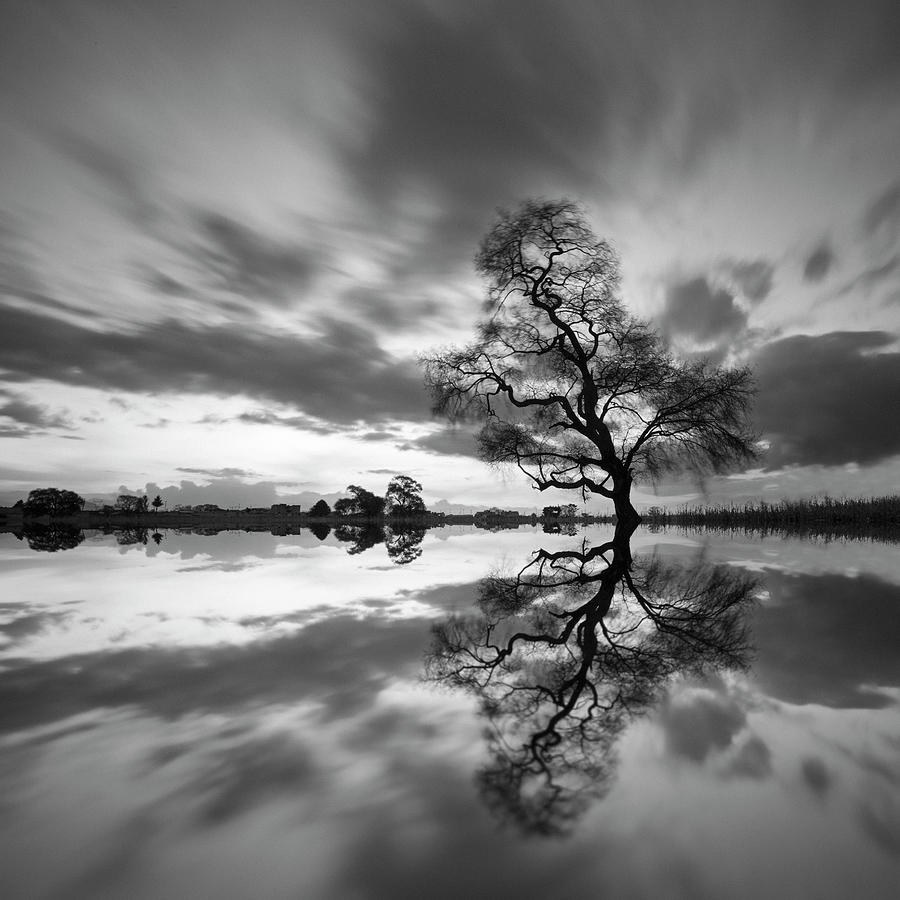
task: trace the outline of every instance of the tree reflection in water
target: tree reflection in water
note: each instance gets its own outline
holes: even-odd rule
[[[377,523],[365,523],[356,525],[340,525],[335,528],[334,535],[341,542],[350,543],[346,553],[353,555],[361,553],[384,541],[390,559],[397,565],[405,565],[417,559],[422,553],[421,545],[425,534],[425,529],[395,523],[384,527]]]
[[[80,545],[84,540],[84,534],[81,528],[65,523],[53,523],[49,524],[35,523],[27,523],[20,532],[15,532],[15,536],[20,540],[25,539],[31,550],[42,552],[55,552],[74,548]]]
[[[482,715],[488,720],[489,761],[476,776],[484,801],[500,820],[512,822],[528,833],[565,834],[592,801],[606,793],[616,768],[615,743],[628,722],[648,711],[675,675],[697,675],[713,669],[744,668],[751,656],[745,615],[755,595],[756,579],[744,571],[699,562],[687,568],[653,556],[632,559],[627,538],[619,538],[597,547],[553,552],[542,549],[516,575],[492,575],[480,582],[477,613],[454,616],[435,625],[426,664],[426,678],[467,690],[480,699]]]
[[[425,528],[416,528],[400,525],[393,525],[385,528],[385,539],[388,556],[396,565],[405,565],[419,558],[422,553],[421,544],[425,535]]]

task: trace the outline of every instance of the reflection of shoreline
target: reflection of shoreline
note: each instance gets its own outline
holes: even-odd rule
[[[173,511],[158,512],[106,514],[98,511],[87,511],[73,515],[53,517],[47,516],[25,517],[16,509],[3,507],[0,511],[0,532],[17,531],[29,523],[63,525],[82,529],[101,530],[107,527],[120,528],[150,528],[179,529],[195,527],[222,530],[273,531],[294,527],[308,528],[314,525],[324,525],[333,528],[344,526],[361,527],[374,526],[436,528],[453,525],[467,525],[488,529],[526,526],[537,527],[543,520],[538,515],[521,515],[494,520],[482,518],[479,514],[429,514],[414,516],[388,516],[376,517],[330,515],[321,517],[312,517],[305,513],[288,515],[238,510],[223,510],[215,512]],[[610,522],[609,517],[588,517],[578,521],[584,524]]]
[[[508,520],[498,524],[479,522],[471,515],[450,515],[439,518],[426,517],[367,520],[363,518],[332,516],[314,519],[304,515],[293,517],[255,516],[238,513],[214,514],[152,513],[111,516],[91,512],[69,517],[24,519],[20,516],[0,518],[0,533],[18,534],[35,526],[69,529],[88,532],[109,533],[125,529],[169,530],[210,535],[225,531],[255,533],[268,533],[279,536],[344,528],[390,527],[396,530],[420,529],[424,531],[462,525],[486,532],[543,528],[544,533],[562,533],[576,537],[584,527],[607,523],[608,519],[577,520],[570,523],[544,523],[541,517],[522,516],[517,522]],[[763,527],[733,523],[727,526],[715,523],[678,524],[670,521],[664,524],[645,520],[636,533],[665,534],[711,535],[865,541],[891,544],[900,542],[900,526],[805,525]]]

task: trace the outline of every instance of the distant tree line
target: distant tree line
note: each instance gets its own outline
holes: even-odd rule
[[[310,509],[309,516],[316,518],[324,518],[333,513],[338,516],[356,517],[368,519],[377,519],[382,517],[411,516],[421,515],[428,512],[421,495],[422,484],[408,475],[399,475],[392,478],[383,497],[375,494],[363,487],[353,484],[347,487],[348,496],[336,500],[332,511],[324,500],[317,501]]]

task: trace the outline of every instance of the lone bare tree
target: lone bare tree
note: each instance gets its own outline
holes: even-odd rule
[[[613,502],[620,528],[630,534],[641,521],[629,498],[633,481],[676,471],[721,472],[755,457],[755,440],[747,419],[755,387],[749,368],[725,368],[706,361],[678,359],[649,324],[628,313],[618,296],[619,273],[617,256],[608,244],[594,235],[580,207],[569,201],[530,200],[513,212],[503,212],[485,237],[476,257],[477,270],[488,280],[486,315],[479,324],[476,341],[464,347],[448,347],[422,359],[436,412],[452,420],[475,419],[484,422],[479,437],[481,457],[488,462],[516,464],[539,490],[561,488],[602,495]]]

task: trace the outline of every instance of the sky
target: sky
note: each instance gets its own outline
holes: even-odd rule
[[[471,258],[498,211],[532,197],[569,197],[581,203],[597,234],[611,242],[622,259],[622,300],[633,313],[650,319],[678,350],[754,366],[760,386],[754,421],[769,450],[755,469],[698,485],[689,479],[638,488],[637,504],[900,493],[900,7],[894,2],[693,3],[370,0],[363,2],[0,1],[0,502],[12,502],[36,487],[58,486],[93,497],[164,489],[168,501],[242,506],[307,500],[360,484],[379,494],[397,472],[419,479],[427,502],[532,507],[570,499],[531,490],[523,477],[478,462],[473,438],[432,418],[417,354],[471,338],[484,295]]]

